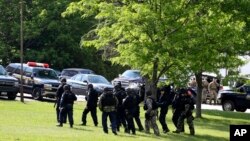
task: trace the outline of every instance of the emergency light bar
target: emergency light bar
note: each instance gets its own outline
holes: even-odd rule
[[[43,63],[31,62],[27,62],[27,65],[33,67],[40,67],[49,68],[49,64],[47,63]]]

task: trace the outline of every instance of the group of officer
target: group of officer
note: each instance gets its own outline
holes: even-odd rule
[[[77,98],[75,94],[71,92],[70,87],[70,86],[66,84],[66,79],[64,77],[61,81],[61,84],[60,84],[56,93],[56,106],[57,122],[60,123],[56,126],[61,127],[62,127],[64,122],[65,124],[68,116],[69,123],[71,128],[73,128],[74,121],[73,118],[73,105],[75,100],[76,102]]]
[[[105,88],[98,101],[98,92],[94,89],[92,84],[88,84],[88,94],[86,97],[87,104],[83,111],[82,116],[82,126],[87,124],[86,118],[88,113],[90,112],[95,126],[98,126],[97,111],[97,106],[102,112],[102,125],[104,133],[108,133],[108,129],[107,118],[109,117],[111,124],[111,129],[113,134],[117,135],[117,133],[123,125],[124,129],[124,132],[130,134],[136,134],[135,124],[134,121],[136,122],[139,131],[145,130],[145,133],[150,133],[150,127],[153,128],[154,134],[158,136],[160,135],[159,129],[157,123],[157,118],[159,118],[160,123],[164,134],[170,131],[167,125],[166,120],[166,116],[168,112],[168,107],[172,104],[173,111],[173,115],[172,120],[177,129],[172,133],[177,133],[184,132],[184,121],[186,117],[188,123],[191,135],[194,135],[195,133],[193,122],[194,118],[192,115],[195,103],[194,96],[191,90],[187,89],[179,89],[178,91],[174,91],[170,85],[164,86],[157,91],[157,96],[153,97],[151,91],[145,91],[145,85],[140,86],[139,92],[135,91],[134,89],[128,88],[126,90],[122,87],[120,82],[114,87],[114,91],[108,88]],[[62,79],[59,87],[57,91],[57,105],[56,109],[58,125],[56,126],[62,127],[66,120],[66,115],[68,115],[69,122],[71,127],[73,127],[73,105],[76,97],[70,90],[69,85],[66,85],[66,79]],[[140,108],[139,104],[144,100],[145,120],[145,129],[142,125],[140,118]],[[160,113],[158,117],[158,109],[160,109]]]

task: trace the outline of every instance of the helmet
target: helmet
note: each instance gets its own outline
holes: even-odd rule
[[[88,89],[92,89],[93,88],[93,84],[88,84]]]
[[[127,88],[126,91],[127,95],[131,95],[135,94],[135,91],[133,89],[129,88]]]
[[[60,82],[61,81],[62,82],[66,82],[66,78],[61,78]]]
[[[70,90],[70,85],[64,85],[63,89],[66,90]]]

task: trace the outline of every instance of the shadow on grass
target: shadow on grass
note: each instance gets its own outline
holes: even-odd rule
[[[94,131],[86,128],[75,127],[71,128],[74,130],[78,130],[83,131],[93,132]]]

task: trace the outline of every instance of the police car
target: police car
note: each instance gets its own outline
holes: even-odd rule
[[[14,100],[16,97],[19,90],[19,84],[17,79],[10,76],[9,76],[2,65],[0,65],[0,95],[7,95],[7,96],[9,100]]]
[[[47,97],[54,98],[56,94],[57,89],[60,84],[58,77],[56,73],[53,69],[49,68],[49,64],[44,63],[30,62],[26,63],[28,64],[23,64],[23,78],[21,81],[21,64],[19,63],[13,63],[9,64],[6,68],[6,71],[10,73],[9,74],[13,76],[19,80],[19,82],[23,81],[23,92],[26,93],[31,94],[34,99],[39,100],[43,99],[43,97]]]

